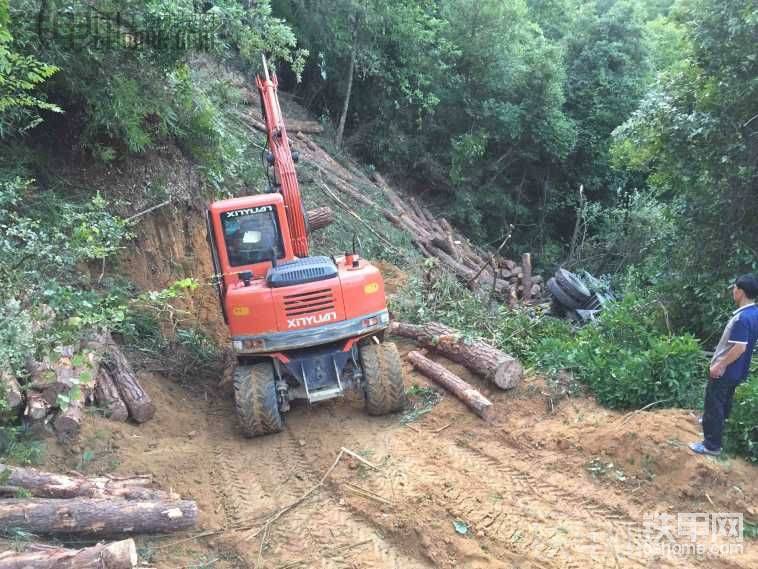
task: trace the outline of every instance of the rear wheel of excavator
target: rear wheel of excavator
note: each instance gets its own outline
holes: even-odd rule
[[[242,431],[245,436],[252,437],[279,432],[283,429],[283,419],[279,410],[274,367],[269,361],[250,365],[238,366],[234,373],[234,386],[236,409]]]
[[[406,401],[401,362],[396,346],[393,342],[376,343],[372,340],[360,347],[360,354],[363,366],[365,399],[367,412],[371,415],[382,415],[401,410],[405,407]]]

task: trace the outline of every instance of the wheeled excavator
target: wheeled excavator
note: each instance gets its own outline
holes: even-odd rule
[[[383,338],[390,322],[383,280],[379,270],[353,250],[334,256],[309,256],[308,227],[295,168],[298,157],[290,145],[277,94],[278,84],[276,74],[270,74],[264,57],[263,76],[255,76],[266,130],[265,166],[274,172],[264,193],[213,202],[207,210],[208,238],[222,313],[229,330],[235,359],[234,392],[236,409],[242,433],[250,437],[279,432],[283,429],[283,417],[294,400],[304,400],[311,404],[343,396],[349,388],[364,392],[366,412],[379,416],[402,409],[406,401],[400,359],[395,345]]]

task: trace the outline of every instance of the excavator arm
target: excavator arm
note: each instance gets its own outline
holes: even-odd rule
[[[270,77],[266,61],[263,57],[264,77],[256,76],[256,84],[260,94],[263,113],[267,129],[268,143],[269,149],[273,157],[273,163],[277,181],[280,186],[284,202],[294,255],[301,258],[308,256],[309,248],[305,216],[290,146],[278,99],[277,92],[278,83],[275,75]]]

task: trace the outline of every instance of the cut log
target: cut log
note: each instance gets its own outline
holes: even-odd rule
[[[142,387],[124,354],[116,344],[111,341],[104,359],[104,364],[113,379],[118,391],[126,406],[130,415],[136,422],[141,423],[151,419],[155,413],[155,407],[146,391]]]
[[[14,373],[9,370],[0,370],[0,393],[4,397],[7,407],[4,414],[9,418],[17,417],[23,407],[24,400],[19,383],[16,378]]]
[[[176,498],[173,494],[160,490],[149,488],[152,483],[152,477],[146,475],[120,478],[72,476],[42,471],[32,468],[20,467],[0,464],[0,477],[3,481],[3,487],[8,490],[24,489],[35,497],[64,499],[77,497],[98,498],[120,498],[134,500],[166,500]]]
[[[63,443],[70,443],[78,439],[84,414],[83,408],[84,404],[83,398],[73,399],[62,408],[55,418],[53,424],[58,440]]]
[[[334,220],[334,216],[330,207],[320,207],[315,209],[307,211],[306,215],[307,219],[308,227],[311,232],[321,229],[331,224]]]
[[[127,420],[129,415],[128,410],[117,388],[109,371],[104,366],[101,367],[95,384],[94,395],[96,403],[103,411],[106,417],[114,421],[122,422]]]
[[[417,351],[410,351],[407,356],[412,365],[425,375],[446,388],[484,420],[489,422],[494,416],[494,408],[491,402],[472,386],[459,377],[448,370],[443,366],[430,360]]]
[[[303,121],[293,120],[287,120],[285,123],[286,129],[290,132],[294,133],[301,132],[305,134],[319,134],[323,132],[323,127],[319,122],[307,120]]]
[[[393,334],[414,339],[418,343],[423,346],[436,351],[455,362],[459,363],[503,389],[510,389],[519,384],[523,377],[523,368],[518,360],[492,346],[481,341],[466,342],[456,330],[435,322],[428,323],[423,326],[399,322],[393,322],[390,329]]]
[[[157,500],[151,501],[142,501],[78,498],[62,500],[58,499],[30,498],[32,499],[9,499],[0,501],[0,527],[10,527],[40,535],[81,536],[108,536],[124,534],[160,533],[184,530],[194,527],[197,520],[198,510],[195,502],[186,500],[170,501]]]
[[[0,569],[131,569],[137,566],[138,558],[135,543],[132,538],[106,544],[102,543],[79,550],[70,549],[39,544],[28,546],[25,551],[20,553],[11,550],[0,553]]]
[[[35,392],[27,391],[27,405],[24,414],[30,421],[40,421],[44,419],[51,407],[49,403],[45,400],[41,394]]]

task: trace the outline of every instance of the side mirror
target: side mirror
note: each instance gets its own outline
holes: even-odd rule
[[[277,265],[277,257],[275,248],[271,247],[269,251],[270,251],[270,259],[272,264],[272,268],[275,268]]]

